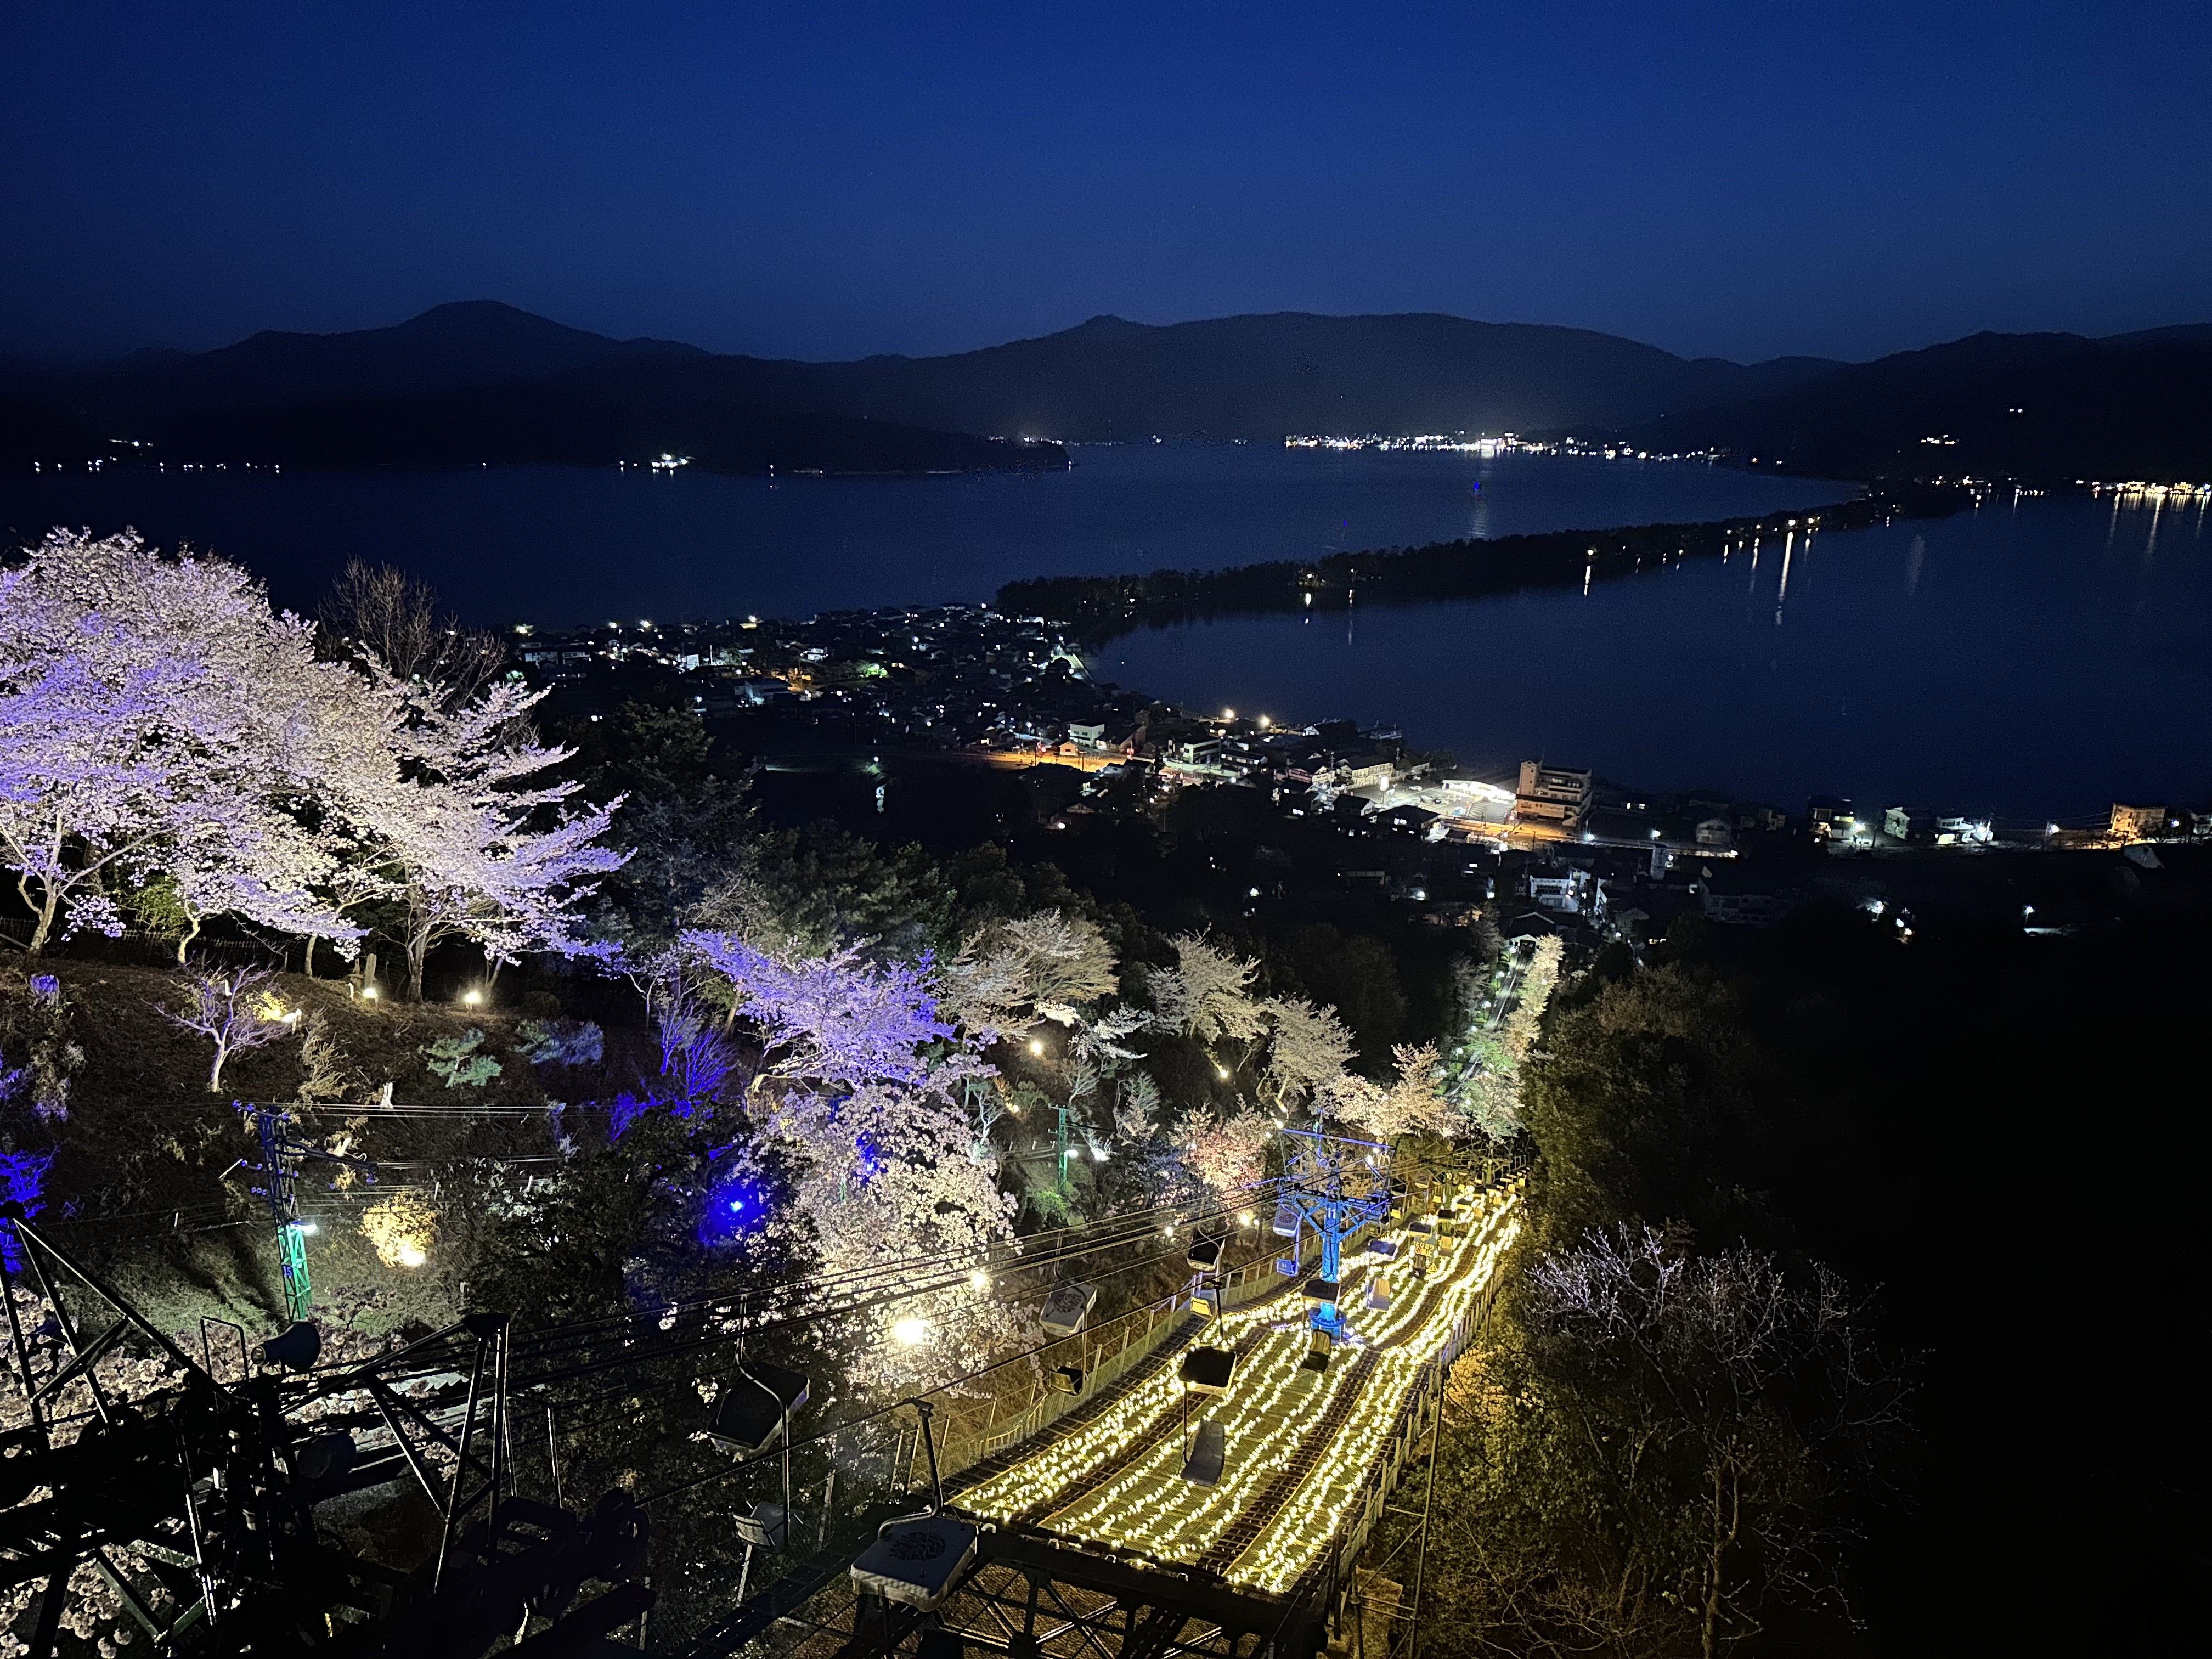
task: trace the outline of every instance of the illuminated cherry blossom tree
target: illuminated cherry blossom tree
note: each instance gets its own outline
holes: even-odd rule
[[[218,560],[164,559],[131,533],[100,540],[57,531],[15,568],[0,571],[0,856],[34,919],[29,952],[36,955],[60,931],[120,929],[113,894],[125,881],[167,875],[195,917],[222,909],[280,929],[357,937],[314,892],[332,866],[330,849],[300,811],[311,797],[343,791],[382,763],[375,696],[363,695],[343,668],[314,660],[310,623],[270,611],[260,586],[243,570]]]
[[[1266,1149],[1276,1132],[1273,1119],[1245,1107],[1218,1118],[1199,1116],[1185,1123],[1178,1137],[1184,1163],[1194,1176],[1218,1196],[1228,1196],[1263,1179]]]
[[[1218,1041],[1255,1042],[1266,1031],[1266,1018],[1260,1002],[1249,994],[1258,970],[1257,962],[1239,958],[1212,944],[1206,934],[1184,934],[1172,939],[1178,955],[1176,967],[1149,969],[1148,981],[1159,1024],[1209,1045]]]
[[[544,780],[572,751],[540,745],[531,733],[526,717],[545,693],[503,681],[474,701],[449,708],[439,687],[417,684],[403,687],[380,671],[373,681],[398,698],[406,711],[390,739],[399,758],[398,781],[374,801],[376,860],[389,869],[392,890],[404,909],[408,997],[419,1000],[427,953],[442,939],[466,937],[495,961],[510,961],[527,948],[572,956],[608,956],[611,948],[582,937],[577,909],[602,875],[620,866],[625,855],[601,843],[620,798],[598,807],[570,805],[580,785]]]
[[[214,1052],[206,1090],[220,1093],[223,1066],[233,1054],[266,1045],[291,1034],[295,1022],[279,1007],[266,988],[273,975],[268,969],[252,967],[224,969],[203,964],[185,975],[182,1006],[163,1006],[160,1012],[173,1024],[210,1040]]]
[[[932,963],[873,965],[849,949],[825,957],[799,957],[757,949],[732,935],[692,930],[684,942],[726,976],[737,998],[736,1013],[760,1042],[763,1063],[748,1099],[762,1141],[787,1158],[796,1171],[788,1210],[811,1223],[823,1268],[832,1273],[898,1263],[884,1286],[938,1285],[896,1304],[897,1334],[865,1329],[855,1374],[871,1382],[909,1382],[930,1368],[961,1365],[1013,1333],[1013,1315],[966,1285],[962,1274],[982,1266],[990,1246],[1011,1237],[1016,1200],[1000,1189],[997,1154],[976,1136],[961,1098],[968,1085],[994,1076],[969,1037],[939,1011]]]
[[[1115,995],[1120,989],[1115,959],[1099,927],[1090,921],[1049,910],[976,933],[945,970],[945,1004],[963,1027],[990,1042],[1011,1030],[1045,1018],[1072,1028],[1083,1023],[1082,1007]]]
[[[1265,1073],[1268,1100],[1279,1118],[1321,1090],[1343,1076],[1355,1053],[1355,1039],[1331,1007],[1318,1007],[1301,998],[1288,997],[1267,1000],[1261,1006],[1272,1024]]]

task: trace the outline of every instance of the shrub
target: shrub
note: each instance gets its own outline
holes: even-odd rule
[[[437,1039],[418,1049],[431,1071],[444,1079],[446,1087],[478,1087],[503,1072],[501,1063],[489,1055],[477,1053],[485,1040],[483,1031],[472,1028],[461,1034]]]

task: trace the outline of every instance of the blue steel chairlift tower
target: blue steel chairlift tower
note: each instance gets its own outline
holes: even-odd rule
[[[1291,1212],[1288,1236],[1295,1239],[1302,1226],[1311,1225],[1322,1242],[1322,1258],[1317,1279],[1307,1286],[1316,1303],[1310,1316],[1310,1327],[1333,1344],[1345,1336],[1345,1320],[1337,1297],[1344,1239],[1365,1226],[1385,1219],[1391,1206],[1390,1148],[1384,1144],[1315,1131],[1282,1130],[1284,1157],[1276,1231],[1282,1234],[1285,1210]]]

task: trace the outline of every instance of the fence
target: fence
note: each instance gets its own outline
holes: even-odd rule
[[[1395,1417],[1382,1454],[1372,1465],[1358,1504],[1292,1591],[1295,1601],[1319,1592],[1318,1605],[1328,1612],[1332,1627],[1342,1628],[1346,1612],[1359,1589],[1355,1567],[1400,1484],[1431,1437],[1440,1433],[1444,1391],[1450,1370],[1485,1324],[1504,1280],[1501,1263],[1477,1298],[1458,1319],[1439,1351],[1429,1360]],[[1410,1623],[1419,1613],[1418,1603],[1407,1609],[1401,1599],[1382,1610],[1385,1629]],[[1370,1621],[1363,1616],[1353,1624],[1359,1638],[1364,1638]],[[1518,1176],[1503,1184],[1510,1191],[1517,1184]],[[1386,1644],[1394,1653],[1397,1644],[1386,1638]],[[1387,1659],[1378,1652],[1363,1659]]]
[[[140,930],[127,930],[118,935],[91,933],[76,934],[64,940],[50,939],[43,955],[58,960],[93,962],[170,969],[177,967],[177,942]],[[263,966],[282,969],[287,962],[287,952],[279,946],[232,939],[202,939],[192,941],[187,956],[227,966]],[[0,938],[9,941],[18,951],[27,948],[35,929],[32,921],[0,918]]]

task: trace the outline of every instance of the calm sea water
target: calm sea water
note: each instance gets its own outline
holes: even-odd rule
[[[1277,446],[1167,445],[1083,447],[1065,473],[908,480],[753,479],[556,469],[350,476],[222,472],[15,477],[0,483],[0,525],[19,543],[58,523],[107,532],[131,524],[160,545],[185,541],[245,562],[265,576],[279,604],[309,609],[348,557],[366,556],[419,572],[468,617],[482,623],[802,616],[826,609],[988,599],[1002,582],[1023,576],[1207,567],[1468,536],[1741,514],[1838,498],[1836,485],[1742,477],[1717,469],[1546,458],[1287,452]]]
[[[1795,807],[1810,793],[1841,793],[1864,806],[1900,801],[2027,817],[2087,817],[2116,799],[2200,806],[2212,793],[2212,539],[2203,505],[2179,511],[2074,498],[1999,500],[1973,514],[1820,536],[1784,559],[1771,543],[1758,558],[1686,563],[1593,589],[1417,607],[1192,624],[1122,637],[1106,652],[1099,673],[1196,708],[1231,708],[1297,721],[1338,714],[1401,725],[1411,741],[1449,748],[1469,767],[1502,771],[1525,756],[1581,765],[1654,790],[1712,787]]]
[[[1183,626],[1115,641],[1099,672],[1188,705],[1389,722],[1485,769],[1540,754],[1655,789],[1711,787],[1790,805],[1817,791],[2039,817],[2092,814],[2115,799],[2199,803],[2212,788],[2212,560],[2204,515],[2067,498],[1998,502],[1972,516],[1825,537],[1792,554],[1785,593],[1778,557],[1688,565],[1577,593]],[[1464,536],[1739,515],[1838,499],[1842,487],[1697,467],[1545,458],[1286,452],[1273,447],[1159,445],[1082,449],[1066,474],[901,481],[738,479],[560,470],[420,475],[52,475],[0,480],[0,525],[18,542],[62,522],[105,532],[131,523],[161,545],[187,541],[238,559],[265,575],[279,604],[307,609],[349,556],[383,559],[426,575],[463,614],[483,623],[786,615],[893,603],[981,600],[1014,576],[1225,564]]]

